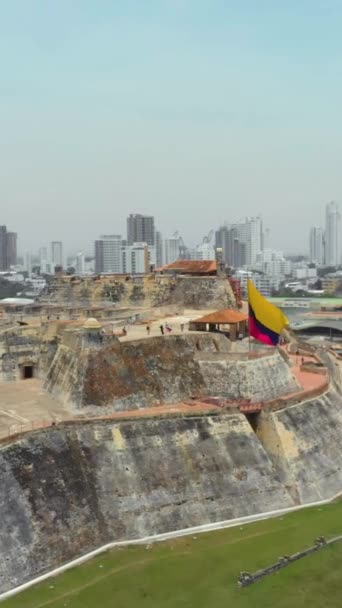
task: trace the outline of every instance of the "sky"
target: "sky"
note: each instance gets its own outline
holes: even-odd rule
[[[309,227],[324,223],[325,204],[331,200],[342,200],[341,162],[342,158],[342,2],[338,0],[243,0],[96,0],[0,0],[0,223],[19,233],[19,248],[34,251],[52,240],[63,240],[66,250],[92,252],[93,241],[103,233],[125,234],[128,213],[153,214],[165,238],[179,230],[188,246],[195,246],[214,227],[260,213],[271,232],[271,246],[289,252],[307,251]]]

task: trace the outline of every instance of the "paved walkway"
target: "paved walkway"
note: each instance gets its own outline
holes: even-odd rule
[[[302,365],[313,363],[312,364],[318,363],[314,357],[308,356],[294,355],[290,354],[289,356],[294,366],[292,370],[294,374],[300,383],[304,390],[309,390],[318,388],[324,386],[326,382],[327,378],[327,374],[315,373],[300,369]]]
[[[172,331],[170,334],[165,330],[165,335],[180,335],[180,334],[189,332],[189,322],[199,318],[214,311],[210,310],[198,310],[186,309],[183,314],[171,315],[139,322],[133,325],[126,324],[127,336],[120,336],[120,341],[125,341],[141,339],[152,337],[161,336],[162,334],[160,328],[161,325],[171,327]],[[120,332],[124,326],[123,324],[121,329],[117,328],[115,331]],[[148,325],[150,328],[150,333],[147,332]],[[185,326],[184,327],[182,332],[181,325]]]
[[[37,424],[50,423],[54,421],[60,421],[71,417],[71,410],[55,399],[43,389],[42,382],[38,379],[30,379],[9,383],[0,383],[0,437],[7,436],[19,430],[21,426],[26,429]]]

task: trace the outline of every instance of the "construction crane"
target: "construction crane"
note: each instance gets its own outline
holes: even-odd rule
[[[212,242],[214,234],[214,230],[210,230],[208,234],[203,237],[202,242],[196,247],[199,247],[204,244],[209,244]]]
[[[173,237],[178,239],[179,241],[179,259],[187,259],[188,257],[188,249],[185,244],[183,239],[178,230],[173,235]]]
[[[203,237],[202,243],[211,243],[214,234],[214,230],[210,230],[208,234]]]

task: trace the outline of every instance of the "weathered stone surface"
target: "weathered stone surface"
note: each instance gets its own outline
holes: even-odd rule
[[[135,421],[116,423],[112,421],[86,423],[62,427],[26,436],[21,440],[0,450],[1,485],[0,502],[0,553],[2,557],[0,572],[0,590],[8,589],[87,551],[114,540],[135,538],[292,505],[293,501],[281,484],[271,462],[242,414],[229,417],[208,417]]]
[[[105,300],[110,301],[121,306],[139,306],[156,307],[174,304],[195,309],[218,309],[236,306],[236,301],[228,279],[219,277],[190,277],[185,276],[179,277],[151,275],[143,277],[135,277],[126,281],[126,277],[106,278],[96,281],[90,278],[84,278],[81,283],[61,278],[55,287],[55,299],[60,301],[79,302],[90,304]]]
[[[272,413],[262,413],[260,417],[257,432],[259,438],[278,470],[283,483],[287,486],[295,501],[299,503],[313,501],[332,496],[342,491],[342,454],[341,450],[342,424],[342,418],[341,397],[333,389],[329,392],[318,398]]]
[[[276,350],[272,355],[253,360],[240,360],[233,355],[230,359],[231,343],[223,334],[189,334],[160,337],[105,345],[101,348],[84,348],[81,336],[78,343],[71,332],[67,336],[67,344],[60,345],[47,376],[46,387],[54,394],[79,408],[95,406],[110,407],[117,411],[147,407],[157,404],[179,402],[190,397],[219,396],[231,399],[247,398],[254,401],[265,400],[298,391],[299,386],[288,365]]]
[[[300,386],[289,366],[277,351],[270,356],[266,356],[259,359],[245,360],[230,360],[229,355],[225,357],[220,354],[205,359],[200,352],[198,358],[200,366],[209,394],[225,397],[229,399],[249,399],[253,402],[263,401],[297,392]]]
[[[116,340],[101,349],[95,348],[83,348],[82,333],[78,335],[71,332],[66,337],[66,344],[61,343],[47,374],[46,387],[52,393],[78,407],[95,406],[113,406],[115,410],[134,409],[161,403],[174,403],[188,397],[205,391],[205,384],[199,365],[194,356],[201,348],[205,352],[213,352],[219,349],[224,352],[230,349],[230,341],[223,335],[213,336],[209,334],[193,335],[166,336],[121,343]]]
[[[53,341],[43,344],[40,330],[36,327],[19,327],[14,330],[3,331],[0,335],[0,382],[11,382],[20,379],[21,367],[24,365],[33,365],[35,369],[35,375],[42,375],[45,370],[45,366],[51,359],[56,349],[56,345]]]

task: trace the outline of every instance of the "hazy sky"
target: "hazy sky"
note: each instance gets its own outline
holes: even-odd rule
[[[209,230],[225,220],[234,221],[248,215],[262,214],[265,222],[271,229],[271,245],[293,251],[306,249],[309,225],[323,223],[325,202],[342,199],[342,77],[342,0],[247,0],[241,1],[217,0],[0,0],[0,222],[19,233],[20,247],[35,250],[49,240],[62,239],[68,250],[92,250],[92,242],[102,233],[125,233],[125,218],[130,211],[154,214],[165,237],[179,229],[188,245],[196,245]]]

